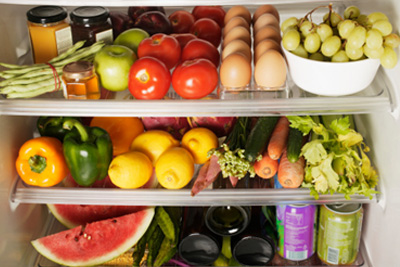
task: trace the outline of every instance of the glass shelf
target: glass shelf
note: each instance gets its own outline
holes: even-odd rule
[[[298,87],[288,78],[286,90],[280,91],[244,91],[236,93],[230,92],[211,95],[211,99],[197,100],[181,100],[171,89],[168,95],[169,100],[132,100],[129,91],[118,92],[111,99],[91,100],[67,100],[63,98],[61,92],[52,93],[33,99],[0,99],[0,115],[35,116],[45,115],[52,116],[135,116],[139,117],[154,116],[255,116],[282,115],[331,114],[356,114],[382,112],[391,112],[398,106],[394,101],[393,90],[387,81],[384,73],[381,69],[371,85],[357,94],[337,97],[325,97],[308,93]]]
[[[321,204],[342,202],[351,203],[376,203],[379,196],[375,196],[371,199],[361,195],[353,195],[350,200],[346,200],[342,194],[323,195],[317,200],[312,196],[310,196],[310,190],[305,188],[292,189],[254,188],[242,188],[206,189],[202,191],[197,195],[192,198],[190,189],[170,190],[158,188],[156,189],[138,189],[98,188],[54,187],[48,188],[30,187],[26,185],[19,178],[16,179],[10,195],[10,202],[16,204],[22,203],[51,204],[112,205],[153,205],[178,206],[199,206],[226,205],[262,205],[293,204]]]

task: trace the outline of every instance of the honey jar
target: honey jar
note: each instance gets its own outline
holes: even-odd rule
[[[98,78],[94,70],[94,67],[92,63],[88,61],[77,61],[68,64],[64,66],[63,71],[62,79],[64,88],[64,97],[68,99],[100,99],[100,87]]]

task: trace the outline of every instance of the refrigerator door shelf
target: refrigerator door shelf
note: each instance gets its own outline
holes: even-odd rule
[[[143,101],[131,99],[130,94],[127,90],[117,93],[113,99],[90,100],[65,100],[60,92],[45,95],[41,97],[30,99],[0,99],[0,115],[37,116],[43,115],[52,116],[136,116],[141,117],[158,116],[261,116],[329,114],[357,114],[381,112],[392,112],[397,106],[392,88],[385,75],[384,71],[379,70],[377,76],[369,87],[354,95],[331,97],[318,96],[304,91],[294,85],[289,76],[287,89],[283,91],[245,91],[236,93],[225,92],[220,95],[221,99],[217,99],[215,94],[208,99],[196,100],[185,100],[178,98],[171,87],[168,100],[149,100]]]
[[[217,204],[222,205],[238,205],[253,206],[287,204],[321,204],[342,202],[349,203],[374,203],[378,202],[379,195],[373,195],[371,199],[361,195],[353,195],[350,200],[345,199],[344,195],[340,194],[333,194],[321,195],[318,200],[310,195],[310,190],[305,188],[291,189],[255,188],[217,189],[205,189],[197,195],[192,198],[190,188],[177,190],[158,189],[131,189],[105,188],[77,188],[55,187],[46,188],[32,187],[26,186],[19,178],[16,179],[10,194],[10,202],[14,204],[25,203],[47,204],[45,203],[56,204],[107,205],[156,205],[177,206],[209,206]]]

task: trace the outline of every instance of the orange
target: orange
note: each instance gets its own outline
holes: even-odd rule
[[[113,154],[114,156],[130,151],[130,146],[134,139],[140,134],[144,132],[144,127],[142,122],[139,118],[133,117],[94,117],[91,121],[90,126],[92,127],[94,126],[102,128],[108,132],[112,141],[113,145]]]

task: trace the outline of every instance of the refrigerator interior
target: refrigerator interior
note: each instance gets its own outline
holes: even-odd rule
[[[396,255],[400,248],[399,234],[395,230],[400,218],[400,199],[398,195],[400,188],[398,160],[400,156],[400,127],[399,116],[400,68],[399,63],[394,69],[382,71],[374,88],[383,84],[389,87],[382,98],[377,95],[371,103],[364,100],[369,97],[316,99],[328,105],[324,110],[324,104],[317,104],[316,112],[325,113],[355,113],[358,130],[362,133],[371,149],[370,157],[377,168],[380,178],[379,190],[381,193],[372,201],[360,199],[368,204],[364,205],[365,211],[362,240],[364,255],[364,266],[396,266],[400,258]],[[43,202],[65,202],[66,197],[56,198],[57,191],[52,191],[46,196],[46,191],[37,191],[28,199],[24,199],[24,188],[21,195],[14,195],[17,176],[14,165],[19,147],[34,134],[36,119],[44,110],[45,115],[57,115],[61,112],[78,116],[103,115],[109,112],[116,116],[127,110],[127,115],[146,115],[140,108],[124,110],[132,106],[118,106],[114,103],[106,103],[105,108],[97,104],[83,102],[70,104],[63,101],[64,108],[57,110],[58,102],[44,102],[40,102],[0,100],[1,149],[0,158],[0,211],[2,215],[0,219],[0,257],[4,266],[30,266],[38,261],[37,254],[31,246],[30,241],[47,233],[52,223],[52,218]],[[23,63],[31,61],[25,14],[28,9],[36,5],[50,3],[49,1],[18,1],[23,5],[15,5],[8,1],[0,1],[0,31],[2,43],[0,47],[0,62]],[[355,4],[365,13],[378,10],[387,14],[394,26],[394,32],[400,32],[400,4],[393,0],[369,1],[332,1],[345,6]],[[293,107],[285,108],[283,104],[272,102],[270,109],[265,108],[257,113],[256,108],[235,108],[222,110],[227,114],[231,112],[239,115],[258,116],[269,113],[274,107],[283,114],[309,114],[306,108],[308,104],[299,98]],[[293,14],[300,16],[311,8],[329,1],[303,1],[307,4],[292,4],[296,1],[266,1],[275,5],[281,13],[283,19]],[[138,1],[122,1],[117,1],[113,9],[123,9],[129,5],[139,5]],[[197,3],[189,1],[170,1],[173,6],[187,5],[188,9]],[[218,102],[204,105],[211,110],[210,115],[218,114]],[[58,5],[65,5],[72,8],[81,4],[77,1],[58,1]],[[99,202],[99,195],[84,197],[86,204]],[[78,201],[76,192],[67,192],[68,199]],[[164,111],[163,115],[181,114],[179,108],[170,112]],[[240,1],[221,1],[221,4],[231,5],[240,4]],[[179,201],[166,193],[171,205],[175,205]],[[185,107],[188,115],[196,114],[189,104]],[[172,106],[168,102],[155,112],[160,112]],[[183,201],[190,205],[197,205],[193,200],[183,197]],[[115,204],[123,202],[115,195],[110,195]],[[88,1],[97,5],[107,5],[107,1]],[[212,203],[205,196],[200,203]],[[160,1],[151,1],[152,4],[166,5]],[[257,1],[251,4],[258,5],[266,2]],[[282,201],[287,201],[291,196],[284,196]],[[273,204],[267,197],[264,203]],[[311,96],[309,103],[315,103]],[[338,110],[331,110],[334,106]],[[376,94],[372,89],[372,95]]]

